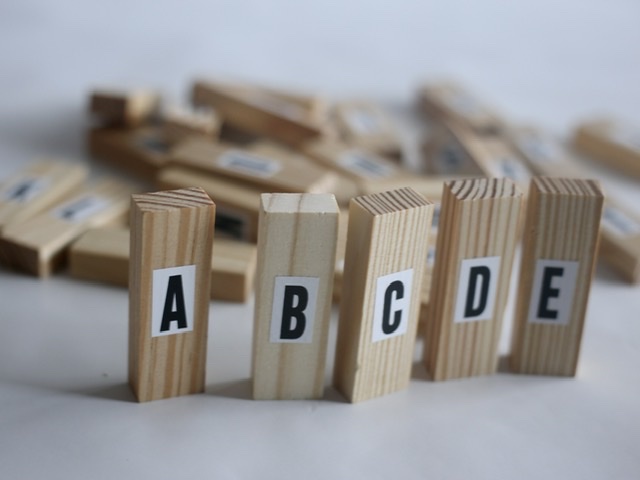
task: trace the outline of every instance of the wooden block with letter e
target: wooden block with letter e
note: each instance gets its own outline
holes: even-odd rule
[[[497,366],[497,352],[503,313],[508,295],[522,196],[514,183],[508,179],[470,179],[445,183],[443,194],[425,335],[425,361],[427,369],[435,381],[495,373]]]
[[[611,266],[627,281],[631,283],[640,283],[640,213],[636,210],[609,197],[606,199],[601,224],[601,238],[599,252],[599,256]]]
[[[204,391],[209,304],[210,274],[215,211],[215,205],[201,188],[193,188],[135,195],[131,199],[131,252],[129,292],[129,382],[139,402],[143,402]]]
[[[64,263],[66,252],[72,242],[88,229],[108,224],[123,217],[127,211],[131,186],[109,179],[77,189],[46,210],[23,222],[10,224],[4,229],[0,238],[0,248],[3,252],[2,259],[14,268],[42,277],[50,275],[54,269]]]
[[[141,125],[149,120],[152,116],[156,114],[160,103],[160,96],[155,92],[148,90],[129,91],[113,89],[97,89],[92,92],[89,101],[89,110],[91,114],[98,118],[103,126],[125,126],[129,127]]]
[[[0,183],[0,233],[4,227],[12,222],[18,222],[26,220],[44,209],[81,184],[86,178],[88,173],[86,167],[63,162],[43,161],[31,165],[13,175]]]
[[[334,386],[351,402],[359,402],[407,388],[410,380],[420,302],[420,291],[426,265],[427,246],[434,205],[409,187],[360,197],[352,199],[349,211],[349,221],[334,373]]]
[[[573,139],[574,146],[581,152],[593,159],[629,175],[640,177],[640,127],[619,121],[609,120],[591,120],[583,123],[576,128]]]
[[[572,376],[576,373],[589,293],[597,254],[599,229],[604,197],[597,181],[587,180],[537,177],[532,180],[527,211],[518,294],[515,314],[511,358],[511,369],[519,373]]]
[[[331,304],[339,210],[333,194],[264,194],[262,198],[260,224],[253,347],[253,399],[308,399],[321,397],[324,389],[324,372]]]

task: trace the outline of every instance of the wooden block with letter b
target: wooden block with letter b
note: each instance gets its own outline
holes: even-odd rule
[[[263,194],[261,202],[261,213],[258,246],[258,261],[253,348],[253,398],[258,399],[305,399],[322,397],[324,387],[324,374],[336,248],[339,210],[333,194]]]
[[[522,194],[510,179],[472,179],[445,183],[442,200],[428,317],[425,332],[425,364],[433,379],[438,381],[463,377],[492,374],[497,368],[497,351],[503,314],[508,294],[522,198]]]
[[[514,325],[511,358],[511,366],[514,371],[520,373],[572,376],[576,373],[587,305],[598,245],[598,235],[604,197],[597,181],[586,180],[536,177],[532,182],[525,226],[526,235],[524,241],[518,295]]]
[[[404,389],[408,386],[412,365],[420,301],[420,292],[426,263],[429,234],[434,205],[410,188],[401,189],[354,198],[350,204],[349,221],[334,375],[334,386],[351,402],[358,402]]]
[[[131,255],[129,281],[129,382],[137,398],[141,402],[200,392],[204,391],[208,321],[210,278],[215,209],[214,203],[202,189],[194,188],[133,195],[131,202]]]

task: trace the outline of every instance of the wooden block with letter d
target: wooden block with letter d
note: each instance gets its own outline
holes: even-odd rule
[[[598,235],[603,206],[604,196],[597,181],[538,177],[533,179],[530,189],[530,198],[527,211],[518,296],[515,316],[511,357],[511,366],[514,372],[563,376],[574,376],[576,372],[588,299],[598,246]]]
[[[261,203],[253,347],[253,399],[308,399],[321,397],[324,389],[324,372],[331,304],[339,210],[333,194],[262,194]]]
[[[194,188],[133,195],[131,203],[131,255],[129,281],[129,382],[137,398],[141,402],[200,392],[204,391],[211,263],[215,210],[215,204],[201,188]]]
[[[444,185],[427,322],[425,328],[425,361],[427,369],[435,381],[495,373],[497,366],[497,352],[503,313],[507,299],[517,236],[522,194],[510,179],[473,179],[448,182]]]
[[[429,234],[434,205],[409,187],[351,199],[349,221],[334,375],[333,384],[351,403],[359,402],[406,388],[410,380],[420,302],[420,291],[426,263]]]

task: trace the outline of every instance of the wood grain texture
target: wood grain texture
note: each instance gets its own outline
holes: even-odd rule
[[[114,89],[96,89],[91,94],[89,100],[89,109],[90,113],[99,119],[104,126],[125,126],[129,127],[138,126],[147,121],[156,113],[160,104],[160,96],[155,92],[148,90],[129,91]]]
[[[636,284],[640,283],[640,214],[637,210],[608,196],[605,202],[601,225],[601,238],[599,252],[599,256],[612,267],[628,282]]]
[[[42,277],[47,277],[66,260],[66,253],[70,244],[88,229],[108,224],[122,218],[127,213],[129,196],[132,190],[130,186],[115,180],[107,179],[94,184],[77,188],[46,210],[23,222],[11,224],[4,229],[0,241],[0,251],[3,251],[2,260],[12,267],[25,272]]]
[[[348,233],[333,382],[335,387],[351,402],[359,402],[407,388],[410,378],[420,302],[421,283],[426,265],[427,244],[434,205],[409,188],[354,198],[350,204]],[[407,303],[393,312],[404,316],[406,331],[399,330],[397,335],[379,339],[380,325],[375,323],[380,314],[379,303],[387,299],[387,289],[379,288],[389,276],[412,270],[412,288],[394,297],[396,302],[402,299]]]
[[[576,373],[589,293],[595,265],[599,227],[604,197],[597,181],[584,180],[537,177],[532,181],[526,219],[524,240],[511,352],[511,369],[520,373],[572,376]],[[537,268],[541,260],[554,260],[577,262],[577,272],[573,300],[569,299],[565,321],[559,313],[561,301],[566,301],[568,286],[559,287],[557,282],[550,282],[549,287],[554,289],[548,308],[556,318],[540,323],[530,311],[532,301],[535,313],[540,308],[542,295],[534,296]],[[565,270],[558,278],[569,276]]]
[[[131,222],[129,306],[129,382],[137,398],[141,402],[200,392],[204,391],[208,322],[211,260],[215,213],[215,205],[200,187],[179,190],[133,195],[131,201]],[[193,300],[186,292],[184,300],[187,310],[192,301],[191,331],[184,331],[162,336],[152,336],[152,322],[154,293],[165,295],[164,291],[159,292],[153,285],[154,273],[163,269],[195,265],[195,278]],[[189,282],[185,277],[184,286]]]
[[[497,350],[505,304],[507,299],[513,258],[517,240],[517,231],[522,195],[509,179],[472,179],[446,183],[443,194],[434,267],[430,295],[428,320],[425,331],[425,364],[433,379],[438,381],[462,377],[491,374],[495,372],[497,365]],[[492,281],[496,286],[494,305],[492,311],[487,310],[488,318],[474,321],[454,322],[458,289],[468,285],[460,285],[463,262],[468,259],[499,257],[499,265]]]
[[[86,167],[63,162],[51,161],[40,161],[25,168],[0,182],[0,232],[7,225],[13,222],[20,222],[28,219],[54,203],[73,189],[79,186],[86,179],[88,172]]]
[[[339,209],[332,194],[263,194],[262,200],[258,249],[258,263],[254,325],[252,374],[254,399],[301,399],[318,398],[323,395],[325,362],[330,315]],[[280,337],[274,339],[272,334],[273,324],[284,316],[284,311],[273,306],[277,299],[277,281],[279,277],[304,277],[317,279],[317,294],[313,295],[313,289],[309,289],[309,308],[304,311],[306,318],[306,329],[311,329],[311,336],[307,343],[295,342],[283,343]],[[315,311],[311,311],[314,295],[316,299]]]
[[[609,167],[632,176],[640,177],[640,127],[609,119],[585,121],[576,127],[573,138],[573,145],[581,152]]]

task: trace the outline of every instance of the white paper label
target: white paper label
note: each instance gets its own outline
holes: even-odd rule
[[[374,156],[365,152],[355,150],[351,150],[341,154],[338,160],[340,165],[361,177],[368,178],[384,178],[392,175],[396,170],[392,167],[384,163]]]
[[[606,206],[603,211],[602,224],[602,228],[603,228],[621,237],[634,236],[640,234],[640,223],[629,216],[624,212],[614,207]]]
[[[448,174],[460,172],[464,167],[470,163],[468,156],[465,153],[459,145],[455,144],[449,144],[440,149],[435,156],[434,163],[434,168],[437,173],[444,174]]]
[[[281,167],[280,163],[273,159],[256,155],[238,150],[228,150],[218,157],[217,164],[226,169],[258,177],[267,178],[271,177],[280,171]]]
[[[529,308],[528,321],[534,323],[565,325],[569,323],[572,309],[579,263],[574,261],[564,261],[539,259],[536,263],[536,267]]]
[[[4,201],[16,203],[27,203],[35,198],[46,190],[50,183],[50,179],[45,177],[31,176],[25,176],[3,187],[0,196]]]
[[[413,268],[379,277],[376,282],[376,290],[372,331],[372,342],[375,342],[406,334],[408,326],[412,291]]]
[[[355,133],[361,135],[373,135],[380,132],[382,129],[381,120],[372,112],[367,110],[354,108],[349,110],[344,113],[346,122]]]
[[[517,182],[528,182],[530,178],[530,173],[522,164],[515,159],[508,157],[502,157],[490,163],[492,173],[499,178],[505,177]]]
[[[312,343],[317,299],[319,284],[319,277],[314,277],[275,276],[272,313],[270,328],[270,343]]]
[[[494,308],[500,269],[501,259],[498,255],[494,257],[485,257],[461,260],[459,282],[457,291],[454,318],[454,322],[458,323],[492,319],[494,312]]]
[[[86,194],[63,204],[52,211],[53,216],[66,221],[74,223],[79,223],[99,213],[108,207],[112,203],[107,199],[98,195]]]
[[[194,325],[195,290],[196,265],[188,265],[154,270],[152,282],[152,314],[151,331],[152,337],[171,335],[186,332],[193,331]]]

